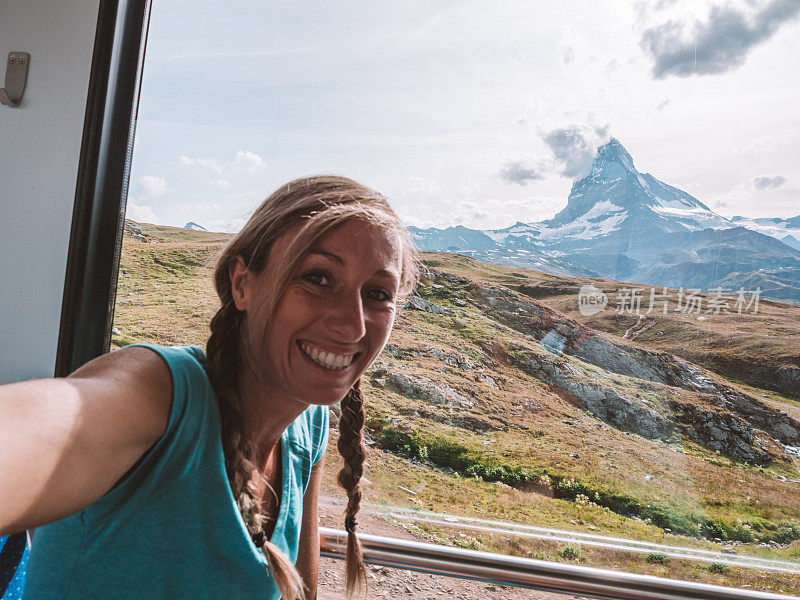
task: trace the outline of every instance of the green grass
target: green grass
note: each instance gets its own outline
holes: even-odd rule
[[[487,308],[457,301],[470,299],[469,287],[453,287],[437,277],[419,292],[430,301],[454,312],[451,317],[410,310],[401,311],[389,344],[403,352],[398,358],[385,353],[379,360],[386,370],[430,379],[436,385],[448,384],[473,402],[471,407],[426,406],[381,387],[379,381],[365,381],[369,431],[378,446],[369,451],[365,500],[560,529],[594,530],[605,535],[719,550],[709,539],[742,540],[741,553],[800,561],[800,521],[800,500],[791,484],[777,482],[774,473],[792,478],[793,463],[775,464],[766,469],[738,463],[677,436],[667,442],[648,440],[602,424],[532,373],[525,373],[513,359],[520,352],[545,352],[502,322]],[[112,339],[116,346],[142,341],[203,344],[218,301],[211,286],[212,259],[227,237],[165,228],[145,231],[167,242],[146,244],[124,241],[115,325],[121,332]],[[575,549],[577,557],[566,556],[557,542],[532,542],[487,534],[455,533],[442,528],[429,527],[413,530],[442,543],[554,560],[578,560],[589,565],[735,585],[746,583],[758,590],[772,584],[771,576],[737,568],[725,573],[711,573],[706,565],[673,559],[669,565],[646,555],[622,554],[584,546]],[[466,257],[438,255],[430,262],[480,285],[490,280],[548,301],[572,297],[564,292],[575,280],[477,263]],[[561,358],[580,378],[600,381],[669,415],[673,395],[666,388],[608,373],[570,357]],[[476,364],[474,370],[462,370],[430,356],[431,347],[468,357]],[[769,400],[791,411],[800,405],[754,387],[744,390],[752,394],[769,394]],[[782,548],[756,548],[755,539],[790,544]],[[674,334],[692,342],[697,334],[679,327]],[[680,401],[690,403],[703,399],[681,392]],[[335,460],[330,460],[330,485],[335,486]],[[498,385],[490,387],[480,380],[490,375]],[[416,491],[416,496],[402,492],[397,484]],[[644,482],[644,474],[656,476],[652,483]],[[800,576],[788,579],[800,588]]]
[[[759,519],[729,521],[694,513],[683,512],[671,506],[648,503],[627,494],[605,489],[544,467],[534,468],[505,463],[498,457],[465,444],[460,437],[431,434],[425,430],[407,431],[388,424],[381,414],[369,418],[367,425],[380,446],[405,458],[427,462],[436,467],[451,469],[466,478],[476,478],[488,482],[500,482],[513,487],[520,487],[527,483],[539,482],[546,476],[555,498],[577,502],[582,498],[627,518],[637,518],[663,529],[668,529],[677,534],[701,539],[730,541],[753,542],[756,538],[763,542],[772,541],[784,544],[800,539],[800,522],[775,522]]]

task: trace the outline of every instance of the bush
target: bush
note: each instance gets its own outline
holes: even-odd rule
[[[559,550],[559,555],[566,559],[571,560],[576,560],[580,559],[580,549],[576,547],[571,546],[567,546]]]
[[[725,575],[730,574],[731,570],[729,566],[723,563],[718,563],[714,562],[716,563],[711,563],[708,570],[712,573]]]
[[[660,553],[649,553],[645,559],[648,564],[657,565],[670,565],[670,558],[668,555]]]

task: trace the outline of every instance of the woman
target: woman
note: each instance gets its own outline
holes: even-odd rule
[[[327,407],[341,400],[339,450],[345,461],[338,480],[349,496],[344,524],[348,534],[346,585],[348,596],[365,580],[360,548],[355,533],[364,450],[360,437],[365,415],[359,379],[383,348],[393,325],[398,300],[413,288],[417,270],[405,229],[382,195],[342,177],[322,176],[292,181],[271,194],[222,253],[215,272],[215,283],[222,305],[212,322],[205,357],[199,348],[129,347],[93,360],[66,379],[26,382],[0,387],[0,436],[21,453],[0,458],[0,533],[35,528],[25,598],[143,597],[196,598],[288,598],[315,596],[318,558],[317,503],[327,431]]]

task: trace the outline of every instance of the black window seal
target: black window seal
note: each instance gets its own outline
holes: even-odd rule
[[[100,0],[81,146],[67,262],[54,376],[64,377],[90,360],[108,351],[113,317],[128,184],[151,4],[150,0]]]

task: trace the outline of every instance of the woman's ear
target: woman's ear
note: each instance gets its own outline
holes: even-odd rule
[[[236,256],[234,260],[229,267],[229,275],[231,283],[231,290],[235,306],[240,311],[246,311],[249,297],[249,276],[250,272],[241,256]]]

